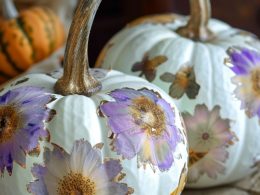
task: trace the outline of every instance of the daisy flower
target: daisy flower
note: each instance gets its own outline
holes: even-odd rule
[[[210,178],[216,178],[218,173],[224,173],[225,169],[224,164],[228,158],[228,153],[226,150],[227,147],[233,144],[236,137],[234,133],[230,129],[230,120],[221,118],[220,113],[220,107],[216,106],[210,111],[206,105],[197,105],[193,116],[188,113],[183,113],[184,122],[187,128],[188,138],[190,146],[190,154],[189,165],[190,169],[189,174],[189,181],[194,181],[198,180],[200,176],[206,173]]]
[[[170,169],[173,162],[173,155],[177,144],[181,139],[175,124],[175,115],[169,103],[168,103],[157,94],[154,92],[146,89],[138,90],[125,88],[116,90],[110,93],[115,101],[107,102],[101,105],[100,109],[104,116],[108,118],[108,125],[114,135],[112,143],[115,151],[119,154],[128,159],[131,159],[137,155],[138,159],[138,162],[144,165],[148,163],[151,167],[156,166],[162,171]]]
[[[14,161],[20,165],[20,166],[25,167],[26,161],[26,154],[27,154],[38,148],[39,144],[38,142],[40,138],[48,138],[48,133],[44,127],[44,121],[48,119],[49,111],[46,106],[51,100],[51,95],[47,94],[43,89],[35,87],[21,87],[9,91],[0,97],[0,168],[2,175],[6,167],[9,174],[12,175],[13,163]]]
[[[88,141],[79,140],[74,143],[71,154],[66,153],[63,149],[55,145],[53,151],[46,149],[44,155],[45,162],[43,166],[35,164],[32,170],[32,174],[35,176],[36,180],[28,185],[28,191],[33,194],[38,195],[76,195],[80,194],[89,195],[124,195],[128,194],[128,188],[126,184],[116,182],[116,177],[119,176],[122,169],[119,160],[108,160],[102,163],[101,152],[98,147],[92,147]]]

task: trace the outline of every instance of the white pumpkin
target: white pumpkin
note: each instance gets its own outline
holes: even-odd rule
[[[179,109],[185,113],[184,117],[187,126],[188,136],[190,143],[190,161],[188,187],[209,187],[229,183],[238,180],[254,171],[253,167],[254,161],[259,154],[260,144],[258,140],[260,133],[260,128],[257,117],[248,118],[240,107],[241,102],[234,97],[233,93],[236,87],[231,81],[235,74],[229,67],[225,65],[228,48],[235,46],[251,48],[250,44],[256,40],[254,36],[241,30],[233,28],[227,24],[215,19],[210,19],[210,0],[191,0],[191,17],[189,18],[173,14],[167,15],[149,16],[138,19],[129,24],[109,41],[101,53],[96,63],[96,67],[119,70],[125,73],[144,77],[151,82],[162,88],[172,96]],[[199,119],[200,115],[209,124],[215,114],[219,115],[217,121],[226,127],[212,129],[206,126],[198,127],[202,123]],[[217,130],[223,132],[223,138],[216,138]],[[233,137],[231,142],[224,134]],[[213,138],[213,143],[209,144],[210,138]],[[214,143],[214,138],[218,140],[218,144]]]
[[[107,71],[99,69],[94,69],[90,71],[98,80],[91,76],[88,69],[87,42],[94,15],[101,0],[80,0],[71,29],[65,54],[64,62],[64,73],[60,79],[60,70],[51,75],[32,73],[19,78],[3,86],[0,97],[0,168],[2,174],[0,181],[1,194],[15,195],[36,194],[76,194],[80,193],[89,194],[155,194],[166,194],[179,195],[184,187],[186,180],[188,157],[186,133],[179,113],[171,98],[159,88],[141,78],[126,75],[116,71]],[[101,167],[100,160],[101,155],[105,161]],[[102,155],[99,151],[103,144]],[[126,107],[130,113],[124,113]],[[91,149],[89,143],[96,146]],[[46,112],[51,113],[47,119]],[[126,183],[128,187],[126,192],[126,185],[118,182]],[[107,175],[101,175],[107,171]],[[129,124],[131,128],[127,130]],[[86,140],[83,144],[82,139]],[[39,138],[45,138],[40,141]],[[119,166],[119,160],[122,167]]]

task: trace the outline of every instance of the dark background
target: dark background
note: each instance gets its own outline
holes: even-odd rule
[[[189,0],[103,0],[100,8],[97,14],[91,34],[90,41],[90,47],[89,52],[91,65],[93,65],[99,53],[104,45],[112,36],[126,25],[130,21],[144,15],[159,13],[167,13],[189,14]],[[231,25],[254,33],[260,38],[260,0],[211,0],[213,17],[222,20]]]

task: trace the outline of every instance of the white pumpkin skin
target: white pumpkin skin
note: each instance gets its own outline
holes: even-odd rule
[[[134,75],[140,75],[140,71],[134,72],[131,70],[134,64],[143,60],[145,53],[150,60],[158,56],[164,56],[168,59],[157,68],[156,77],[152,82],[167,92],[169,92],[170,83],[165,82],[160,79],[160,76],[167,72],[175,74],[187,63],[194,68],[197,83],[201,86],[196,99],[190,99],[185,95],[179,99],[175,99],[175,103],[181,112],[188,112],[193,114],[196,105],[200,104],[204,104],[211,110],[217,105],[221,107],[221,116],[231,120],[231,130],[235,132],[239,140],[232,146],[228,148],[229,156],[228,160],[225,165],[226,169],[225,174],[219,174],[217,179],[212,179],[204,174],[198,182],[188,185],[188,187],[209,187],[233,182],[244,177],[252,172],[253,159],[259,154],[260,146],[258,139],[260,135],[260,128],[257,117],[250,119],[246,116],[243,110],[240,110],[240,101],[235,99],[233,95],[235,85],[231,83],[231,78],[236,75],[223,63],[227,57],[226,51],[230,46],[238,46],[251,48],[249,43],[255,40],[251,35],[241,33],[242,31],[235,29],[220,21],[213,19],[209,20],[209,29],[215,34],[215,39],[207,42],[196,42],[187,38],[183,37],[174,32],[180,27],[187,23],[187,17],[176,16],[172,22],[164,24],[152,19],[149,22],[149,17],[139,23],[132,23],[117,34],[110,40],[103,50],[97,62],[96,67],[110,68]]]
[[[161,172],[158,170],[154,173],[152,169],[148,165],[145,170],[143,167],[137,169],[137,161],[136,157],[131,160],[121,160],[123,171],[127,175],[122,182],[126,183],[135,190],[134,194],[149,194],[154,195],[165,194],[169,194],[177,188],[183,168],[187,169],[188,162],[187,145],[185,130],[182,125],[180,115],[172,100],[167,94],[157,87],[142,79],[126,75],[116,71],[109,71],[104,79],[100,79],[103,86],[102,91],[91,97],[76,95],[65,96],[58,95],[53,92],[53,87],[57,79],[44,74],[31,74],[15,80],[11,83],[7,84],[1,94],[18,87],[25,86],[31,86],[42,87],[54,94],[57,99],[49,104],[48,107],[55,110],[57,114],[54,117],[46,126],[50,134],[50,144],[45,141],[41,142],[41,153],[39,157],[29,157],[27,154],[26,163],[26,168],[22,168],[14,162],[13,174],[10,176],[5,172],[4,177],[0,179],[1,194],[16,195],[24,195],[29,194],[26,189],[26,185],[34,180],[31,173],[31,169],[34,163],[43,163],[42,155],[43,153],[43,147],[51,147],[51,143],[57,144],[70,154],[74,141],[81,139],[87,140],[93,145],[100,143],[104,143],[103,151],[103,157],[120,158],[117,154],[110,149],[110,140],[108,137],[109,128],[106,124],[107,120],[97,115],[97,110],[101,102],[105,100],[110,101],[113,99],[106,94],[116,89],[128,87],[128,88],[139,89],[144,87],[158,92],[165,100],[171,104],[175,111],[176,121],[176,125],[184,142],[179,142],[174,156],[174,162],[172,168],[166,172]],[[10,85],[25,78],[29,78],[29,80],[16,86]]]

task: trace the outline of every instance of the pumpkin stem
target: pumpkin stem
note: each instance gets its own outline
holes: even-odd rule
[[[18,17],[18,12],[14,4],[13,0],[2,0],[2,10],[4,18],[8,19],[12,19]]]
[[[88,44],[89,36],[94,17],[99,6],[102,0],[80,0],[76,9],[75,13],[70,29],[65,52],[64,61],[64,73],[62,77],[56,83],[54,88],[57,93],[64,95],[78,94],[82,95],[91,96],[98,92],[101,88],[101,83],[97,80],[91,75],[89,70],[88,51]]]
[[[212,32],[211,31],[208,27],[208,23],[211,17],[211,7],[210,0],[190,0],[191,14],[190,18],[186,26],[180,27],[176,32],[182,36],[185,37],[192,39],[196,41],[207,41],[213,38],[214,37]]]

